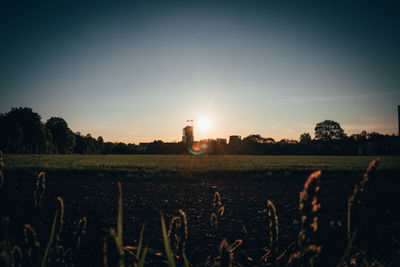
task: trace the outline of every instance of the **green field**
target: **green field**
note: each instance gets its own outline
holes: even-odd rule
[[[374,158],[381,158],[380,170],[400,172],[400,156],[394,156],[278,156],[200,156],[178,155],[4,155],[5,171],[66,171],[100,173],[124,173],[148,174],[183,173],[230,172],[266,172],[270,171],[274,172],[287,171],[312,171],[318,169],[329,172],[336,171],[343,171],[360,172],[365,170],[368,165]]]

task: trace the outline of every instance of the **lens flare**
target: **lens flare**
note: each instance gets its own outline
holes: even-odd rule
[[[195,142],[191,144],[188,144],[188,150],[191,154],[196,155],[202,155],[205,151],[207,148],[207,144],[199,143],[200,142]]]

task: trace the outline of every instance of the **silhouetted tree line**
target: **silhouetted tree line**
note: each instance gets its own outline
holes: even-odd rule
[[[326,120],[317,124],[315,128],[315,137],[313,140],[308,132],[301,134],[299,140],[295,140],[283,139],[277,142],[271,138],[265,138],[259,135],[251,135],[246,137],[242,140],[227,144],[226,147],[227,154],[244,154],[267,155],[400,155],[400,137],[393,135],[385,135],[374,132],[370,133],[363,131],[359,134],[354,134],[347,136],[339,123],[330,120]]]
[[[193,145],[189,145],[182,143],[165,143],[160,140],[149,143],[143,143],[138,146],[132,144],[105,142],[101,136],[96,139],[89,134],[73,133],[65,120],[59,117],[53,117],[42,123],[40,115],[25,107],[26,108],[13,108],[8,112],[0,115],[0,149],[6,153],[55,153],[66,154],[70,153],[91,154],[188,154],[194,151],[200,154],[225,154],[248,155],[355,155],[359,154],[368,155],[400,155],[400,137],[393,135],[385,135],[374,132],[368,134],[366,131],[348,136],[344,132],[339,123],[329,120],[318,123],[315,128],[314,138],[308,133],[301,134],[299,140],[283,139],[277,142],[272,138],[266,138],[259,135],[250,135],[242,139],[234,138],[227,143],[212,139],[201,141]]]
[[[39,114],[33,112],[31,108],[13,108],[8,112],[0,115],[0,149],[6,153],[34,153],[38,154],[49,153],[54,153],[67,154],[71,153],[92,154],[129,154],[136,153],[136,146],[132,144],[105,142],[102,137],[94,138],[89,134],[85,136],[80,133],[73,133],[65,120],[59,117],[52,117],[43,123]]]

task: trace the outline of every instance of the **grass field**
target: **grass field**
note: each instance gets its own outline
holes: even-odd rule
[[[204,156],[116,155],[4,155],[5,171],[5,183],[0,189],[0,203],[8,203],[0,212],[0,218],[10,218],[8,229],[11,245],[18,244],[24,249],[21,231],[29,223],[36,231],[41,247],[39,259],[46,259],[48,246],[53,252],[49,259],[57,259],[54,248],[74,248],[74,254],[64,254],[64,260],[82,263],[75,266],[104,266],[104,247],[110,247],[110,261],[121,256],[127,262],[137,262],[130,253],[123,256],[120,250],[111,250],[117,246],[109,229],[117,227],[125,246],[134,252],[140,242],[139,233],[143,233],[143,240],[150,252],[143,259],[146,266],[167,266],[166,259],[170,256],[181,262],[176,266],[184,266],[177,250],[171,254],[165,249],[168,238],[161,226],[161,217],[171,229],[181,210],[187,215],[183,220],[188,229],[178,230],[186,241],[185,253],[192,266],[218,266],[222,253],[219,249],[224,239],[230,244],[239,244],[232,256],[233,266],[287,266],[292,256],[302,249],[300,230],[297,220],[309,216],[313,232],[307,233],[318,256],[312,264],[303,266],[335,266],[340,263],[356,262],[356,266],[382,266],[377,263],[397,265],[393,259],[400,254],[400,247],[397,241],[400,233],[400,212],[398,208],[400,184],[399,176],[400,170],[400,157],[383,156],[374,179],[366,183],[365,169],[376,156]],[[75,249],[75,234],[82,217],[87,223],[87,233],[82,246]],[[348,199],[356,193],[364,209],[349,211]],[[314,183],[304,182],[315,169],[322,169],[321,181],[314,176]],[[53,224],[64,232],[58,238],[52,238]],[[300,208],[299,201],[309,205],[305,213]],[[268,203],[273,203],[277,217],[268,214],[272,206]],[[46,172],[44,180],[36,179],[40,171]],[[277,238],[271,241],[271,229],[276,229],[275,234]],[[354,191],[354,184],[359,184],[364,190]],[[350,217],[352,227],[362,225],[352,232],[348,222]],[[270,217],[274,219],[279,228],[271,226]],[[58,209],[63,219],[57,219]],[[356,239],[348,238],[356,233]],[[129,179],[134,177],[151,179]],[[174,179],[192,177],[196,179]],[[216,201],[217,191],[220,200]]]
[[[64,176],[95,177],[162,177],[169,178],[202,176],[225,177],[246,175],[246,177],[255,176],[259,177],[265,175],[269,176],[277,174],[300,173],[308,174],[313,171],[319,169],[326,173],[363,172],[368,165],[376,156],[235,156],[231,155],[223,156],[207,156],[171,155],[20,155],[4,155],[5,171],[10,175],[15,174],[19,175],[24,174],[35,175],[42,170],[60,177]],[[381,156],[380,170],[396,173],[400,170],[400,156]]]

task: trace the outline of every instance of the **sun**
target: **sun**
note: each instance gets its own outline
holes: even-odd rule
[[[200,118],[198,121],[198,126],[200,130],[205,132],[210,130],[212,125],[212,121],[210,119],[206,118]]]

